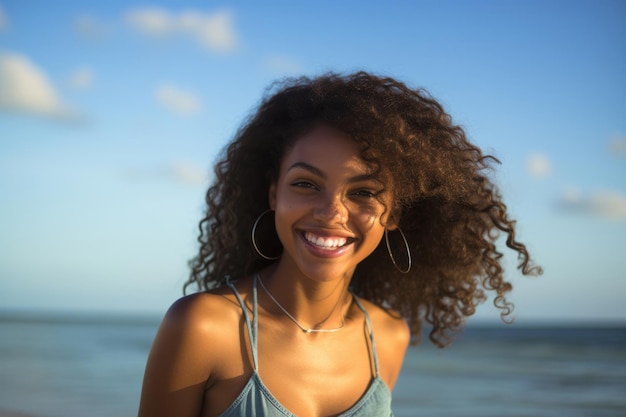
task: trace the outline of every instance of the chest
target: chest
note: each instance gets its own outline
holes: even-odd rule
[[[375,376],[370,347],[362,332],[347,333],[338,338],[328,335],[297,335],[306,337],[290,337],[260,328],[257,349],[259,382],[280,405],[300,417],[313,417],[337,415],[353,406],[363,397]],[[233,355],[227,362],[231,364],[225,375],[208,391],[206,404],[212,408],[220,403],[216,409],[224,410],[238,397],[254,373],[252,357],[252,347],[246,339],[241,349],[232,349]],[[205,416],[219,415],[206,411]],[[246,360],[242,361],[241,351]],[[239,361],[239,366],[231,366]]]
[[[317,340],[309,344],[305,339],[290,340],[278,339],[259,340],[259,353],[258,372],[264,384],[276,399],[286,408],[299,416],[334,415],[346,410],[356,403],[366,391],[375,374],[371,361],[371,356],[364,336],[352,338],[348,337],[341,341],[327,340]]]

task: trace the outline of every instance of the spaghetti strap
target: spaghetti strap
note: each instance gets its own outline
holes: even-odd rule
[[[241,297],[234,285],[227,280],[227,284],[233,291],[243,310],[244,317],[249,334],[252,354],[254,363],[254,371],[240,393],[225,411],[219,417],[263,416],[268,417],[296,417],[274,397],[272,393],[264,384],[257,369],[258,331],[258,311],[257,284],[260,275],[254,274],[252,284],[252,307],[253,317],[251,318]],[[353,298],[366,317],[366,324],[369,334],[370,342],[376,375],[371,381],[366,391],[357,402],[348,409],[338,415],[338,417],[358,417],[383,416],[394,417],[391,408],[391,394],[387,386],[379,376],[378,364],[371,320],[366,310],[353,294]],[[371,358],[367,363],[371,368]]]
[[[364,314],[366,319],[366,323],[371,343],[373,357],[376,376],[377,378],[379,375],[379,367],[375,340],[374,336],[372,323],[369,315],[367,311],[359,300],[356,295],[352,294],[354,301]]]
[[[251,350],[254,370],[258,372],[257,337],[258,330],[257,311],[257,299],[256,276],[255,274],[253,282],[253,318],[251,322],[246,306],[235,286],[231,281],[229,277],[226,278],[227,285],[231,288],[239,303],[242,309],[250,341]]]

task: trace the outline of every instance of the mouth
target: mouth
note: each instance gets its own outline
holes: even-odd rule
[[[348,237],[336,236],[320,236],[315,234],[311,232],[306,231],[301,233],[305,241],[316,248],[327,251],[334,251],[343,248],[352,243],[357,239]]]

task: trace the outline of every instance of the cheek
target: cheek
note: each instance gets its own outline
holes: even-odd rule
[[[283,188],[277,188],[275,195],[275,210],[284,212],[288,216],[291,214],[296,215],[302,211],[310,209],[316,206],[317,202],[313,196],[308,196],[300,194],[284,186]]]
[[[368,231],[372,229],[376,226],[379,221],[379,216],[377,216],[375,212],[364,212],[362,211],[355,215],[354,218],[360,225],[364,231]]]
[[[384,220],[381,216],[384,210],[376,208],[372,208],[367,210],[361,210],[357,213],[353,213],[353,221],[358,224],[363,234],[368,234],[371,238],[376,239],[382,238],[384,231]],[[386,213],[384,217],[387,217]]]

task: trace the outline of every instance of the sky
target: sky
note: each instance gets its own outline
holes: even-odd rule
[[[471,141],[501,161],[493,176],[518,227],[518,236],[545,271],[542,277],[529,279],[518,273],[512,253],[505,258],[506,276],[515,286],[509,298],[515,303],[517,322],[626,320],[626,179],[626,3],[622,1],[363,1],[274,2],[88,1],[0,0],[0,310],[71,312],[163,313],[181,294],[188,272],[187,261],[195,255],[197,230],[215,158],[274,81],[291,76],[363,70],[398,78],[412,87],[426,88],[466,131]],[[487,304],[478,310],[478,319],[497,318],[497,312]]]

